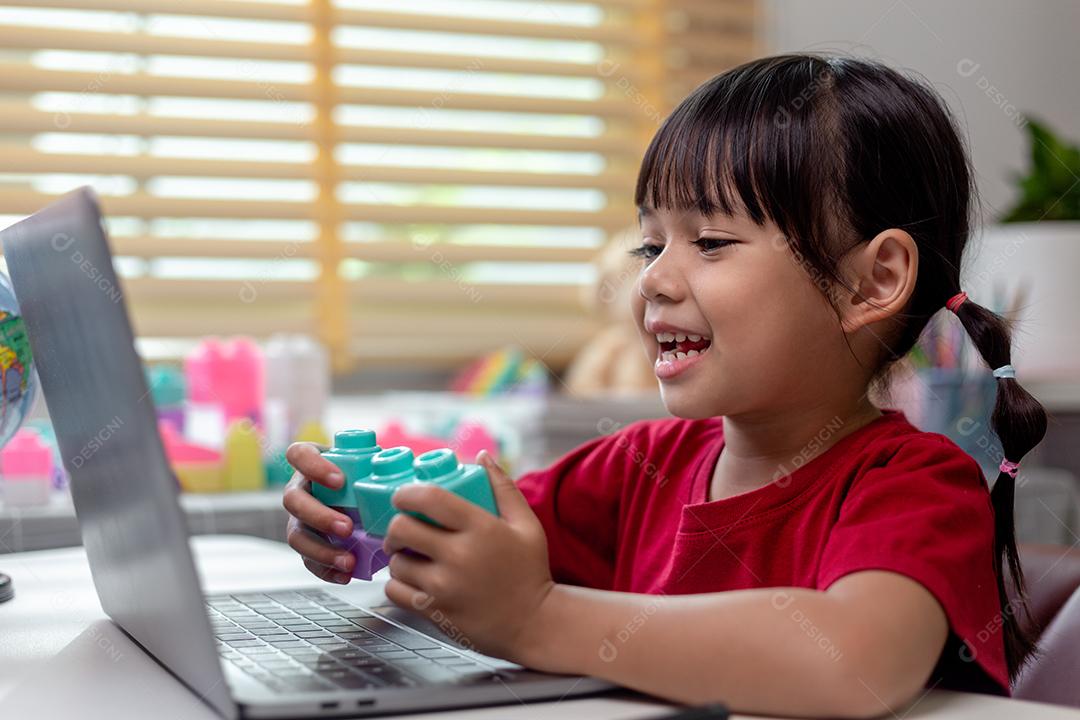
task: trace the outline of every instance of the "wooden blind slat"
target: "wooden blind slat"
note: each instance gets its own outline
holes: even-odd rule
[[[308,140],[311,136],[310,123],[282,121],[216,120],[148,115],[124,115],[84,112],[50,112],[33,108],[24,102],[0,101],[0,132],[15,133],[72,132],[103,134],[222,138],[243,138],[275,140]],[[338,136],[341,142],[549,151],[562,152],[594,152],[632,156],[637,154],[638,149],[632,137],[626,133],[612,132],[599,137],[546,135],[505,132],[488,132],[381,126],[361,126],[339,125]]]
[[[15,62],[0,62],[0,90],[28,93],[50,91],[79,93],[88,91],[163,97],[229,98],[255,100],[309,102],[314,99],[312,86],[295,83],[162,76],[143,73],[132,74],[56,70],[29,66]],[[632,117],[639,111],[617,95],[591,100],[536,97],[493,94],[353,87],[339,87],[340,100],[347,103],[419,108],[431,105],[436,94],[441,100],[440,106],[449,109],[561,115],[565,114],[589,116]]]

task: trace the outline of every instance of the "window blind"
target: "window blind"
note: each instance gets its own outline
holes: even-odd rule
[[[635,223],[631,192],[641,151],[671,105],[703,79],[755,54],[756,5],[749,0],[594,0],[590,2],[505,0],[293,0],[3,0],[0,4],[0,222],[11,223],[79,184],[91,184],[101,196],[141,350],[150,359],[180,357],[200,335],[310,332],[327,343],[336,369],[411,364],[450,367],[507,344],[516,344],[554,368],[561,367],[597,327],[585,308],[594,257],[609,235]]]

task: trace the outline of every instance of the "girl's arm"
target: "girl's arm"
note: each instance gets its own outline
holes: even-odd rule
[[[657,596],[594,590],[553,583],[550,573],[543,528],[515,484],[483,453],[480,459],[490,474],[501,517],[496,517],[441,488],[421,483],[406,484],[393,497],[394,506],[430,517],[440,528],[402,513],[393,518],[383,547],[392,555],[386,593],[392,602],[428,616],[448,635],[477,650],[546,671],[592,675],[684,704],[720,701],[741,712],[862,717],[880,715],[909,702],[922,690],[944,645],[948,628],[944,612],[931,594],[915,581],[891,572],[861,571],[840,579],[826,591],[792,588],[774,588],[694,595]],[[397,552],[407,547],[426,557]]]
[[[848,575],[824,592],[799,588],[775,588],[680,596],[655,596],[594,590],[562,585],[553,586],[526,631],[520,662],[540,670],[596,676],[655,695],[690,704],[720,701],[739,711],[788,715],[875,716],[896,710],[920,694],[943,647],[948,629],[945,614],[933,596],[918,583],[891,572],[867,571]]]

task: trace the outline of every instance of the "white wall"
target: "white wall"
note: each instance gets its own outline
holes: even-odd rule
[[[772,53],[804,50],[837,51],[873,57],[923,74],[936,86],[966,128],[984,208],[984,219],[988,224],[1009,208],[1016,193],[1010,176],[1027,168],[1027,139],[1020,125],[1024,113],[1040,119],[1071,141],[1080,142],[1080,2],[1074,0],[842,0],[765,0],[767,46]]]

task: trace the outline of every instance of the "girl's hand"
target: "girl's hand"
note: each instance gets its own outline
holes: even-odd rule
[[[321,451],[326,449],[312,443],[294,443],[287,450],[286,457],[291,466],[297,470],[283,492],[283,506],[291,516],[287,525],[287,543],[303,557],[305,566],[319,578],[344,585],[350,581],[355,559],[352,554],[329,544],[321,534],[349,538],[353,528],[352,519],[328,507],[315,498],[310,492],[311,482],[317,482],[332,489],[341,489],[345,478],[336,465],[322,457]]]
[[[500,518],[435,484],[411,483],[401,486],[391,499],[398,510],[418,512],[440,524],[440,528],[401,512],[390,521],[383,548],[390,557],[390,578],[385,587],[386,596],[395,604],[427,616],[446,634],[468,648],[514,661],[522,657],[525,633],[554,584],[550,573],[546,539],[542,526],[518,488],[486,452],[479,453],[477,463],[485,467],[491,480]]]

